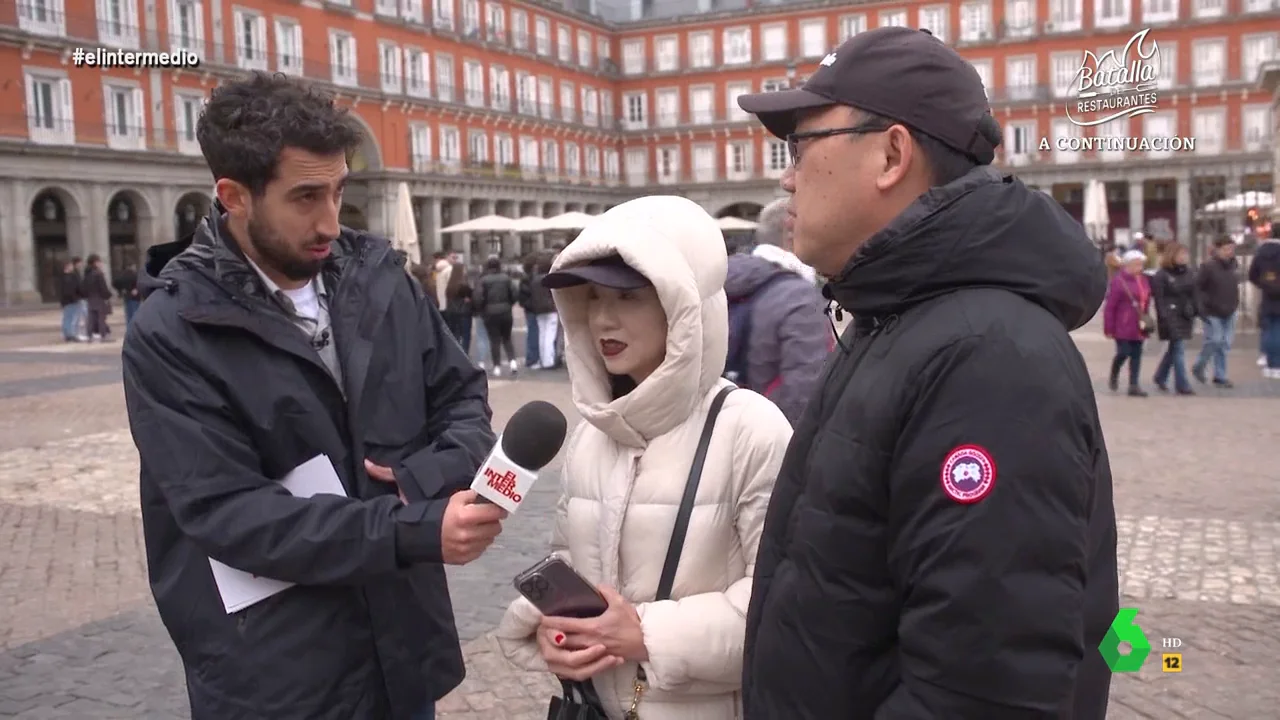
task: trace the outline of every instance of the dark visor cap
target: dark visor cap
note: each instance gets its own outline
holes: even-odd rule
[[[916,129],[977,160],[981,164],[989,164],[1000,141],[999,125],[992,117],[983,82],[974,67],[944,43],[926,31],[900,27],[884,27],[854,35],[822,59],[817,69],[800,89],[741,95],[737,101],[742,110],[757,116],[768,131],[782,140],[795,131],[799,111],[841,105],[879,115]]]
[[[546,275],[542,281],[544,286],[549,289],[561,289],[591,283],[618,290],[633,290],[653,285],[649,279],[626,263],[620,255],[611,255],[579,266],[563,269]]]

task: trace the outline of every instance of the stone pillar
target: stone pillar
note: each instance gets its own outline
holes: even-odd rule
[[[421,211],[419,215],[422,221],[419,228],[419,244],[421,257],[416,262],[422,262],[428,259],[436,251],[441,250],[443,246],[439,232],[441,225],[441,198],[434,197],[418,198]]]
[[[1145,222],[1144,215],[1144,201],[1145,197],[1143,180],[1131,180],[1128,185],[1128,195],[1129,227],[1131,231],[1131,235],[1143,231]]]
[[[1235,198],[1240,195],[1242,191],[1240,175],[1230,169],[1224,177],[1225,193],[1224,199],[1229,203]],[[1239,209],[1228,209],[1225,216],[1227,232],[1234,234],[1242,231],[1244,223],[1244,214],[1247,210],[1247,206]]]
[[[79,243],[68,228],[68,246],[71,255],[80,255],[86,258],[91,254],[97,254],[105,260],[110,255],[109,240],[109,196],[106,187],[95,183],[89,187],[89,192],[82,194],[88,198],[87,207],[81,209],[83,215]],[[68,217],[68,227],[72,223]]]
[[[470,201],[473,203],[472,215],[477,218],[495,214],[494,205],[494,201],[490,199],[478,199]],[[477,261],[483,262],[492,254],[489,245],[489,241],[495,234],[491,232],[475,233],[481,241],[480,257]],[[468,248],[471,243],[472,238],[468,237]],[[501,250],[498,254],[501,256]]]
[[[31,223],[31,208],[27,198],[28,187],[26,182],[14,180],[9,183],[5,195],[9,200],[8,204],[13,214],[9,227],[12,228],[11,239],[12,253],[7,255],[4,269],[6,293],[10,302],[17,303],[37,302],[39,298],[35,283],[35,260],[33,231]]]
[[[393,217],[397,198],[395,185],[391,183],[369,182],[367,189],[367,202],[364,210],[369,227],[369,232],[382,237],[389,237],[394,226]]]
[[[483,258],[477,259],[472,257],[470,250],[470,233],[452,233],[452,248],[464,257],[466,265],[470,266],[474,263],[482,262]],[[471,219],[469,199],[456,199],[451,201],[453,205],[453,215],[451,224],[457,224]]]
[[[1176,241],[1192,248],[1196,247],[1196,240],[1192,236],[1192,220],[1193,214],[1191,184],[1191,179],[1189,175],[1181,175],[1176,182]],[[1197,257],[1192,260],[1199,261],[1201,257]]]
[[[144,254],[140,264],[145,262],[145,251],[155,245],[174,241],[176,237],[176,212],[177,190],[170,186],[164,186],[160,189],[159,198],[160,205],[156,210],[152,222],[152,232],[150,238],[139,238],[140,245],[139,250]]]

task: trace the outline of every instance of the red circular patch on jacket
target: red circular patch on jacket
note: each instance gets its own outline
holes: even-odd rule
[[[996,465],[990,453],[983,447],[976,445],[962,445],[949,452],[943,464],[941,474],[941,484],[944,491],[952,500],[964,504],[976,503],[988,495],[992,490],[996,477]]]

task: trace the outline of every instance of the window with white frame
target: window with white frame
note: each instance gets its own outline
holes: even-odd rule
[[[30,141],[41,144],[75,144],[74,118],[72,103],[71,80],[59,74],[25,71],[27,117]]]
[[[561,116],[564,121],[569,122],[576,122],[577,118],[576,107],[576,89],[574,84],[563,80],[560,85],[560,100]]]
[[[515,48],[522,50],[529,48],[529,32],[528,15],[524,10],[512,9],[511,14],[513,33],[512,41]]]
[[[603,126],[608,127],[612,126],[615,113],[613,94],[612,90],[602,90],[600,94],[600,104],[601,122]]]
[[[595,146],[587,146],[585,154],[586,162],[586,166],[585,170],[588,177],[596,178],[600,176],[601,172],[600,153],[599,148]]]
[[[1198,19],[1221,17],[1225,12],[1227,0],[1191,0],[1191,11],[1193,16]]]
[[[517,112],[527,115],[537,115],[537,82],[535,77],[524,71],[517,71],[516,82]]]
[[[266,19],[262,14],[236,9],[233,15],[237,64],[241,69],[267,71]]]
[[[645,73],[645,39],[631,39],[624,41],[622,49],[623,51],[623,73],[629,75],[637,75]]]
[[[382,39],[379,43],[379,71],[381,88],[384,93],[398,94],[403,92],[403,73],[402,54],[400,48],[394,43]]]
[[[775,62],[784,60],[788,58],[787,35],[787,29],[785,25],[770,25],[762,28],[762,59],[767,62]]]
[[[1023,38],[1035,36],[1037,28],[1037,3],[1033,0],[1007,0],[1005,19],[1007,38]]]
[[[558,143],[554,140],[547,139],[542,142],[542,166],[545,171],[551,174],[558,174],[560,169]]]
[[[1203,39],[1193,41],[1192,49],[1193,53],[1192,61],[1193,85],[1200,87],[1209,87],[1221,85],[1225,81],[1226,59],[1226,41],[1222,39]]]
[[[480,7],[479,0],[462,0],[462,32],[464,37],[473,38],[479,36],[480,26]]]
[[[908,14],[906,10],[894,10],[880,11],[878,19],[879,23],[879,27],[907,27],[907,22]]]
[[[1143,22],[1149,24],[1172,22],[1178,19],[1179,5],[1179,0],[1142,0]]]
[[[440,162],[447,167],[457,168],[460,164],[461,158],[460,135],[459,131],[456,127],[446,126],[440,128],[439,145],[438,151]]]
[[[1054,142],[1053,155],[1055,164],[1073,164],[1079,161],[1080,153],[1073,144],[1081,139],[1083,134],[1083,128],[1067,119],[1063,118],[1053,119],[1052,128]]]
[[[659,184],[669,184],[679,182],[680,178],[680,148],[676,146],[663,146],[655,149],[655,163]]]
[[[1272,139],[1273,132],[1272,111],[1269,105],[1263,104],[1245,106],[1242,110],[1242,142],[1246,151],[1259,151],[1269,147]]]
[[[204,104],[205,98],[201,95],[183,92],[174,92],[174,108],[175,114],[174,125],[177,136],[178,151],[183,154],[190,155],[200,155],[201,153],[196,132],[199,116]]]
[[[205,55],[203,24],[203,9],[201,0],[169,0],[168,12],[169,28],[169,46],[171,51],[187,50],[201,56]]]
[[[655,70],[659,72],[670,72],[678,69],[678,38],[674,36],[663,36],[654,39],[655,53]]]
[[[960,8],[960,28],[958,38],[959,42],[977,42],[991,39],[992,33],[991,7],[988,0],[979,0],[963,3]]]
[[[800,25],[801,56],[809,58],[821,57],[827,53],[829,45],[827,37],[826,19],[819,18],[803,21]]]
[[[433,23],[436,28],[452,31],[454,28],[454,0],[433,0]],[[443,143],[443,134],[441,137]]]
[[[629,185],[636,186],[647,184],[649,168],[648,155],[645,147],[628,148],[626,152],[626,165],[627,181]]]
[[[486,5],[486,37],[490,42],[505,43],[507,42],[505,9],[499,4],[495,2],[488,2]]]
[[[675,88],[663,88],[655,91],[656,109],[656,126],[661,127],[674,127],[680,124],[679,95],[679,90]]]
[[[752,159],[751,144],[744,141],[736,141],[726,144],[726,174],[729,180],[742,180],[749,179],[752,173]]]
[[[471,130],[468,134],[468,163],[473,166],[484,165],[488,163],[488,139],[487,132],[483,130]]]
[[[20,29],[35,34],[54,36],[65,36],[66,32],[65,27],[66,23],[65,0],[28,0],[17,4],[17,11]]]
[[[464,103],[471,107],[485,107],[484,69],[480,62],[472,60],[464,60],[464,89]]]
[[[769,137],[764,142],[762,149],[765,164],[764,169],[767,177],[778,177],[788,167],[790,159],[786,143]]]
[[[1061,98],[1073,96],[1078,93],[1077,79],[1080,69],[1081,60],[1080,53],[1072,51],[1055,53],[1050,56],[1052,90],[1054,97]]]
[[[137,150],[145,148],[145,105],[142,88],[136,86],[107,83],[104,86],[104,109],[107,132],[107,144],[110,148],[124,150]]]
[[[546,18],[542,17],[535,17],[535,35],[536,51],[538,55],[546,56],[551,54],[550,21]]]
[[[749,83],[737,82],[726,84],[726,107],[728,110],[728,118],[732,121],[740,121],[748,119],[749,115],[739,107],[737,100],[739,96],[751,93],[751,86]]]
[[[1247,13],[1257,13],[1268,12],[1274,9],[1273,0],[1243,0],[1243,11]]]
[[[607,180],[617,180],[621,177],[620,162],[620,155],[618,150],[609,149],[604,152],[604,175]]]
[[[303,71],[302,42],[302,27],[296,20],[276,17],[275,22],[276,56],[276,68],[278,72],[293,75],[301,75]]]
[[[625,93],[623,97],[624,113],[624,120],[626,129],[642,129],[647,127],[647,92],[641,92]]]
[[[564,146],[564,170],[566,174],[573,177],[578,177],[581,173],[581,160],[579,152],[579,147],[576,143],[566,142]]]
[[[611,44],[610,40],[606,37],[598,35],[596,45],[596,56],[602,63],[612,59]]]
[[[1196,152],[1213,155],[1219,154],[1224,150],[1226,137],[1226,108],[1197,108],[1192,111],[1192,135],[1196,140]]]
[[[991,96],[993,88],[993,63],[991,59],[977,59],[970,62],[979,76],[985,89],[988,98]]]
[[[399,5],[398,0],[375,0],[374,7],[374,11],[376,15],[388,17],[397,17],[399,10]]]
[[[1113,28],[1128,24],[1130,13],[1129,0],[1095,0],[1095,28]]]
[[[713,37],[709,31],[689,33],[688,38],[689,68],[710,68],[714,62]]]
[[[1036,56],[1022,56],[1008,59],[1006,69],[1006,82],[1010,100],[1029,100],[1034,98],[1036,86]]]
[[[425,172],[430,169],[433,159],[431,139],[431,127],[423,123],[412,123],[410,129],[411,167],[416,172]]]
[[[867,29],[867,18],[865,14],[843,15],[839,22],[839,31],[838,42],[842,43],[850,37],[866,31]]]
[[[572,58],[572,41],[570,29],[566,26],[562,24],[557,26],[558,61],[565,63],[569,63]]]
[[[523,171],[528,172],[536,171],[540,167],[539,158],[539,144],[537,138],[525,137],[520,137],[520,153],[519,162]]]
[[[428,53],[420,49],[414,48],[405,48],[404,53],[405,79],[406,93],[412,97],[427,98],[431,95],[430,90],[431,78],[430,57]]]
[[[1143,116],[1143,127],[1144,137],[1149,139],[1162,138],[1169,138],[1176,135],[1176,116],[1169,113],[1156,113]],[[1148,157],[1167,157],[1172,155],[1172,150],[1162,146],[1166,143],[1153,143],[1152,149],[1148,151]]]
[[[593,49],[591,39],[591,35],[585,31],[578,31],[577,38],[578,64],[582,67],[587,68],[591,67],[593,63]]]
[[[1080,30],[1083,25],[1083,0],[1049,0],[1049,17],[1046,31],[1053,33],[1070,32]]]
[[[711,124],[714,120],[714,86],[699,86],[689,88],[689,104],[692,124]]]
[[[1129,136],[1129,118],[1121,118],[1095,126],[1095,137],[1099,139],[1097,155],[1100,160],[1107,162],[1113,162],[1121,160],[1126,156],[1123,143],[1125,138]]]
[[[921,29],[927,29],[936,37],[944,43],[948,41],[948,21],[951,9],[946,5],[932,5],[920,8],[919,13],[919,25]]]
[[[697,144],[692,149],[692,160],[693,178],[695,182],[710,182],[716,180],[716,146],[712,144]]]
[[[599,102],[597,89],[584,87],[581,90],[581,106],[583,123],[589,126],[596,126],[598,123],[598,114]]]
[[[1021,165],[1030,162],[1037,149],[1038,144],[1035,137],[1036,126],[1035,121],[1029,122],[1015,122],[1009,124],[1008,140],[1005,144],[1006,152],[1006,161],[1013,165]]]
[[[98,38],[104,45],[128,48],[139,48],[138,0],[97,0]]]
[[[751,62],[752,58],[750,28],[728,28],[723,31],[723,63],[728,64],[746,64]]]
[[[1157,78],[1157,88],[1162,89],[1170,89],[1176,87],[1178,82],[1177,65],[1177,42],[1161,42],[1158,46],[1159,64]]]
[[[489,72],[489,91],[492,109],[507,111],[511,110],[511,79],[509,70],[500,66],[491,66]]]
[[[511,168],[516,165],[516,160],[514,142],[513,138],[508,135],[497,135],[494,139],[494,159],[497,166],[501,169]]]
[[[436,55],[436,95],[439,100],[446,102],[453,102],[455,97],[456,78],[453,57],[446,55]]]
[[[775,92],[788,89],[789,85],[788,81],[785,79],[766,79],[761,81],[761,92]]]
[[[357,67],[356,40],[353,35],[344,31],[330,30],[329,35],[330,65],[332,82],[336,85],[352,87],[357,86]]]
[[[414,23],[422,23],[424,18],[423,5],[423,0],[400,0],[400,13],[402,18],[407,21]]]
[[[1241,39],[1241,79],[1254,85],[1259,81],[1261,67],[1266,63],[1276,58],[1277,35],[1273,33],[1246,35]]]
[[[554,115],[556,100],[554,96],[553,82],[550,77],[540,76],[538,80],[538,95],[539,115],[546,119],[551,119]]]

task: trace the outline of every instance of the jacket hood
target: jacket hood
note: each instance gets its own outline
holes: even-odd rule
[[[1102,255],[1081,226],[1049,195],[1027,188],[1020,180],[989,167],[979,167],[952,183],[928,191],[864,245],[823,292],[857,317],[881,318],[902,312],[918,303],[964,288],[983,287],[1005,289],[1046,308],[1070,331],[1082,326],[1095,315],[1105,297],[1107,278]]]
[[[727,296],[731,298],[745,297],[753,293],[768,280],[776,276],[787,274],[803,278],[812,284],[816,278],[811,269],[807,275],[802,271],[807,267],[792,254],[774,246],[761,246],[750,255],[736,254],[729,257],[725,291]],[[762,253],[762,248],[770,248]]]
[[[624,397],[612,401],[608,375],[586,323],[586,287],[574,287],[552,291],[564,327],[567,365],[575,404],[582,417],[621,444],[639,448],[684,422],[723,375],[728,343],[727,303],[724,288],[727,258],[723,235],[712,217],[695,202],[677,196],[650,196],[620,204],[594,219],[556,259],[553,272],[616,253],[653,283],[667,317],[666,357],[658,369]]]

